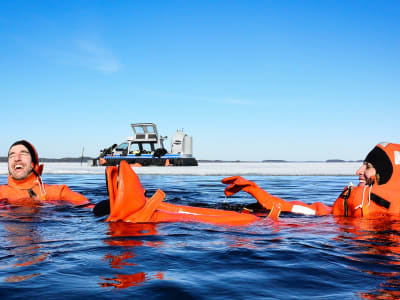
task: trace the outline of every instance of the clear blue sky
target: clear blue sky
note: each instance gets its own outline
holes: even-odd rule
[[[86,155],[97,156],[100,149],[123,140],[132,133],[130,122],[155,122],[161,133],[170,137],[180,128],[193,137],[194,156],[199,159],[234,159],[245,160],[282,159],[289,160],[362,159],[375,144],[382,141],[400,142],[400,1],[27,1],[1,0],[0,5],[0,88],[2,127],[0,133],[0,156],[6,155],[11,142],[23,138],[33,142],[42,157],[79,157],[84,146]]]

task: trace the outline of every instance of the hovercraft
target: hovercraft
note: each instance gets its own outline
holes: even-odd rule
[[[178,130],[173,136],[171,142],[171,150],[167,151],[163,144],[167,137],[158,135],[157,126],[153,123],[133,123],[131,125],[134,135],[130,137],[119,145],[115,144],[108,148],[102,150],[98,159],[95,164],[110,166],[118,165],[124,160],[133,165],[144,166],[166,166],[170,165],[177,166],[198,166],[197,160],[193,157],[192,144],[192,137],[184,133],[183,130]]]

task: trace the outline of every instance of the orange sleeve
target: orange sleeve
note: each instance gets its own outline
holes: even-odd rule
[[[22,199],[29,199],[29,195],[27,190],[18,189],[14,187],[11,187],[7,185],[1,185],[0,188],[0,199],[8,199],[6,200],[12,201]]]
[[[90,202],[85,196],[79,193],[72,191],[68,186],[64,185],[47,185],[45,186],[46,192],[46,200],[60,200],[68,202],[75,205],[80,205],[89,204]]]
[[[6,199],[7,197],[5,195],[5,187],[7,186],[3,185],[0,185],[0,199]]]
[[[324,215],[332,213],[332,208],[320,202],[316,202],[311,204],[307,204],[300,201],[287,201],[280,198],[272,195],[267,192],[259,187],[255,185],[253,186],[249,186],[244,188],[243,190],[248,193],[252,195],[263,207],[269,210],[275,205],[279,205],[281,211],[285,212],[289,212],[307,215]]]
[[[252,195],[262,206],[268,210],[270,210],[274,207],[278,207],[280,211],[286,212],[290,212],[308,215],[324,215],[332,213],[332,208],[320,202],[316,202],[312,204],[306,204],[302,202],[298,201],[287,201],[280,198],[272,195],[267,192],[261,188],[255,183],[251,181],[245,179],[239,176],[235,176],[222,179],[222,183],[227,184],[231,184],[225,188],[225,195],[230,196],[242,190]]]

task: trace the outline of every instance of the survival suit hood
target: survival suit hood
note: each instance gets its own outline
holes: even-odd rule
[[[34,172],[36,176],[40,176],[42,172],[43,168],[43,165],[39,165],[39,159],[38,154],[36,150],[32,144],[25,140],[20,140],[18,141],[17,141],[11,145],[9,150],[9,152],[12,147],[17,145],[21,145],[25,146],[28,150],[30,154],[32,162],[32,164],[33,172]]]
[[[362,194],[368,194],[368,196],[362,197],[361,207],[363,211],[363,215],[366,216],[373,214],[377,215],[388,214],[400,216],[400,144],[388,143],[379,143],[367,156],[365,161],[371,163],[376,170],[377,176],[376,181],[371,185],[367,191],[364,188]],[[362,193],[354,193],[358,195]]]
[[[381,143],[371,150],[365,159],[365,162],[371,163],[376,170],[376,172],[378,175],[378,185],[384,185],[387,187],[400,188],[400,144],[386,143]]]

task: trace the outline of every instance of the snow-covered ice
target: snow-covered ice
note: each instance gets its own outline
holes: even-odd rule
[[[356,170],[360,167],[361,162],[290,162],[277,163],[245,162],[230,163],[225,162],[215,162],[210,163],[199,163],[199,166],[191,167],[176,167],[172,166],[164,167],[153,166],[147,167],[134,167],[136,174],[185,175],[198,175],[202,176],[211,175],[221,175],[225,176],[244,175],[355,175]],[[44,163],[44,174],[105,174],[105,167],[101,166],[92,167],[85,163]],[[0,175],[8,174],[7,163],[0,163]]]

